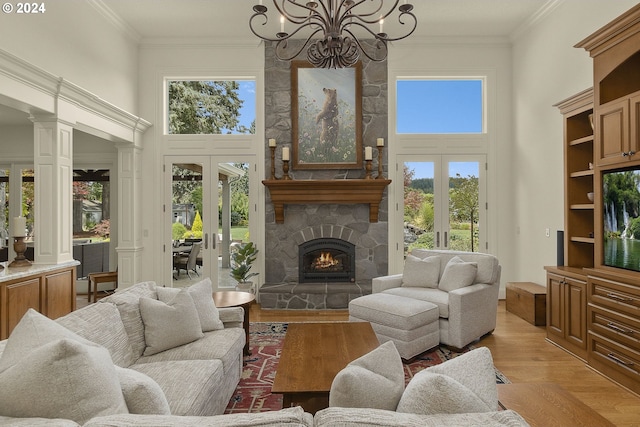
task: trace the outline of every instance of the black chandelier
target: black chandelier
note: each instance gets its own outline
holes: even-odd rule
[[[266,25],[269,19],[267,6],[263,5],[261,0],[259,4],[253,6],[254,13],[249,20],[250,29],[258,37],[266,41],[276,42],[276,57],[281,60],[288,61],[296,57],[307,47],[307,60],[314,66],[320,68],[341,68],[353,66],[359,59],[361,52],[372,61],[380,62],[386,59],[388,52],[387,42],[404,39],[413,33],[417,25],[417,20],[412,11],[414,6],[405,2],[399,6],[399,0],[386,1],[388,7],[389,3],[394,3],[390,8],[384,8],[384,0],[272,0],[280,19],[280,31],[272,38],[258,34],[256,27]],[[383,21],[394,13],[398,13],[398,22],[403,25],[407,25],[405,34],[395,37],[391,37],[383,31]],[[355,28],[363,29],[365,36],[375,39],[373,47],[363,45],[353,32]],[[301,47],[288,49],[288,40],[296,37],[305,40]],[[285,23],[295,25],[291,33],[285,32]],[[379,32],[371,30],[378,24]]]

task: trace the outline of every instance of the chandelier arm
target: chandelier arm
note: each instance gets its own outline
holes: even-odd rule
[[[277,40],[269,40],[272,41],[276,41],[276,55],[280,60],[289,61],[293,59],[299,55],[312,41],[313,36],[320,31],[320,28],[311,34],[302,44],[301,47],[290,54],[286,54],[285,50],[288,48],[288,41],[295,32],[288,37]],[[279,50],[282,54],[278,53]]]
[[[377,49],[383,51],[382,58],[377,55],[370,54],[367,49],[360,41],[348,28],[345,32],[349,34],[353,40],[351,43],[355,43],[359,49],[366,57],[372,61],[377,62],[382,61],[386,59],[388,55],[388,49],[387,44],[385,39],[376,39]]]
[[[353,14],[348,17],[357,19],[365,23],[369,24],[373,24],[378,23],[381,19],[385,19],[389,16],[396,11],[399,0],[395,0],[394,5],[385,13],[381,14],[380,12],[383,7],[383,0],[378,0],[379,4],[376,9],[368,13],[360,14]],[[367,0],[361,0],[356,3],[350,8],[347,10],[352,10],[366,1]],[[367,19],[369,16],[373,18],[371,20]]]
[[[273,0],[274,5],[276,9],[280,15],[285,17],[285,19],[294,24],[299,25],[311,19],[320,19],[321,15],[315,9],[310,7],[305,4],[298,3],[298,0],[279,0],[281,4],[278,4],[278,0]],[[288,11],[286,6],[287,4],[300,8],[308,10],[310,13],[306,15],[298,15]],[[322,2],[318,2],[323,6]],[[326,8],[325,13],[326,15]]]

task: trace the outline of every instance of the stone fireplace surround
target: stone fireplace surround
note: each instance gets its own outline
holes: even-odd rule
[[[371,282],[374,277],[386,275],[388,270],[388,191],[384,191],[378,214],[378,222],[370,222],[369,206],[365,204],[288,204],[284,206],[284,223],[278,223],[268,189],[265,189],[265,280],[258,293],[258,299],[263,309],[347,309],[349,301],[359,296],[371,293]],[[340,238],[355,245],[355,260],[356,278],[354,283],[298,283],[298,246],[305,242],[321,237]],[[276,161],[275,165],[277,178],[282,175],[281,147],[291,147],[291,85],[290,64],[276,60],[272,43],[265,43],[265,141],[271,138],[277,139]],[[363,146],[373,146],[374,155],[373,170],[377,171],[377,156],[376,139],[380,137],[387,139],[387,107],[388,99],[386,62],[374,63],[364,58],[362,70],[362,96]],[[365,178],[364,168],[355,170],[293,170],[288,173],[295,180],[344,180]],[[383,173],[388,177],[387,156],[386,149],[383,154]],[[265,142],[265,158],[270,160],[270,150]]]

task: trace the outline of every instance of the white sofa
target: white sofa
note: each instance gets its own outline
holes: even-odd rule
[[[17,369],[24,365],[35,371],[40,368],[29,359],[34,352],[26,351],[21,360],[7,360],[6,354],[30,340],[38,344],[29,343],[27,349],[32,350],[39,345],[43,348],[55,340],[57,352],[81,361],[84,352],[103,361],[97,366],[81,367],[61,376],[50,380],[55,388],[61,382],[78,382],[70,385],[69,390],[80,402],[69,402],[69,406],[80,405],[91,408],[97,399],[109,400],[104,391],[109,387],[97,384],[102,377],[117,377],[123,392],[126,405],[125,412],[168,414],[184,416],[200,416],[222,414],[238,384],[242,370],[245,334],[242,328],[244,312],[242,308],[226,308],[216,309],[211,297],[211,282],[207,279],[190,288],[203,290],[208,293],[218,321],[206,331],[198,330],[197,339],[188,338],[186,344],[174,345],[169,341],[175,338],[185,341],[183,331],[178,332],[179,337],[150,337],[149,332],[153,325],[145,324],[143,315],[147,305],[165,310],[169,309],[181,317],[177,323],[182,328],[188,317],[178,313],[178,309],[158,301],[159,294],[164,293],[165,299],[169,299],[180,290],[157,287],[153,281],[140,283],[53,321],[32,310],[25,315],[8,340],[0,342],[0,388],[18,374]],[[31,416],[31,409],[27,406],[22,409],[0,402],[0,415]],[[67,338],[89,344],[79,349],[67,343]],[[190,319],[196,322],[200,330],[205,323],[200,321],[200,310]],[[209,302],[195,295],[188,297],[195,308],[198,302]],[[158,310],[156,314],[149,314],[145,317],[159,316],[170,321],[170,315]],[[98,408],[97,415],[114,413],[113,408]],[[83,413],[76,416],[75,421],[86,421],[92,414]],[[48,354],[43,354],[44,360],[52,364],[62,364],[61,357],[47,361]],[[51,400],[66,398],[57,389]],[[94,347],[108,350],[106,360]],[[161,346],[149,351],[151,341]],[[158,385],[161,390],[159,395],[153,395]],[[65,405],[57,405],[62,407],[61,414],[65,414]],[[159,328],[168,329],[166,325],[158,324]],[[34,393],[41,384],[34,384]],[[117,406],[116,413],[122,413]],[[106,369],[111,371],[96,372]]]
[[[439,312],[439,321],[440,343],[456,348],[461,348],[495,330],[500,281],[501,267],[496,257],[488,254],[457,251],[413,249],[411,255],[420,261],[407,257],[403,273],[372,279],[372,293],[383,293],[430,302],[438,306]],[[456,257],[467,263],[477,263],[477,270],[472,277],[460,273],[449,276],[454,282],[458,277],[471,280],[458,286],[454,283],[443,284],[443,276],[448,263]]]

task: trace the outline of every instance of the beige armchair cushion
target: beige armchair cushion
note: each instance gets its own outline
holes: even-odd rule
[[[440,261],[439,257],[433,256],[422,259],[412,255],[407,255],[404,266],[402,278],[402,287],[420,287],[437,288],[440,271]]]
[[[446,265],[439,283],[438,288],[444,291],[448,292],[465,287],[469,286],[473,284],[477,274],[478,266],[476,262],[466,262],[456,255]]]

